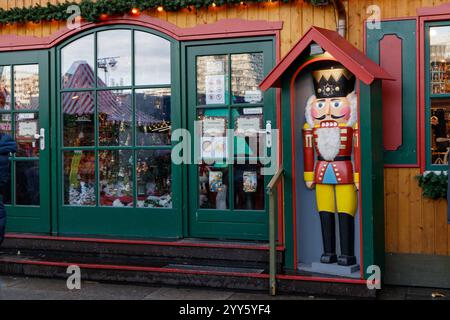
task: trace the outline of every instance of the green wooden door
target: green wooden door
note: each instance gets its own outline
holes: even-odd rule
[[[27,52],[4,53],[0,54],[0,131],[11,134],[17,142],[18,148],[17,153],[11,157],[11,188],[7,190],[4,199],[7,209],[7,232],[27,232],[48,233],[50,229],[50,182],[49,103],[49,72],[48,67],[49,55],[48,51],[29,51]]]
[[[207,238],[263,240],[268,239],[268,200],[265,194],[265,188],[271,176],[262,168],[269,166],[273,148],[266,146],[266,135],[259,133],[265,130],[268,124],[275,130],[275,100],[273,92],[263,94],[257,86],[274,66],[274,47],[272,39],[258,40],[250,38],[247,42],[203,43],[190,44],[187,48],[187,120],[194,147],[193,164],[189,165],[187,190],[189,222],[189,236]]]
[[[59,201],[58,230],[59,234],[120,237],[165,238],[182,237],[181,190],[181,166],[173,165],[171,159],[172,142],[170,132],[180,126],[178,61],[179,43],[159,33],[143,28],[118,25],[100,28],[83,33],[61,45],[57,48],[59,77],[58,85],[59,139],[58,143]]]

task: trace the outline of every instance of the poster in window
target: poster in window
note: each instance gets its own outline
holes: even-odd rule
[[[240,116],[236,118],[235,127],[235,135],[240,136],[255,136],[261,131],[262,127],[262,117],[260,116]]]
[[[18,122],[17,134],[17,138],[34,138],[34,134],[38,133],[38,125],[37,120],[33,120],[29,121],[24,121]]]
[[[225,74],[219,75],[208,75],[205,77],[206,99],[206,105],[215,104],[225,104]]]
[[[202,122],[203,136],[223,136],[225,135],[226,127],[226,118],[224,117],[206,117]]]
[[[223,183],[223,175],[221,171],[210,171],[209,174],[209,181],[210,191],[212,192],[216,192],[220,191],[221,188]]]
[[[226,158],[227,144],[227,137],[201,137],[201,151],[202,159],[215,159],[220,160]]]
[[[243,174],[243,191],[246,193],[253,193],[257,191],[257,173],[254,171],[244,171]]]

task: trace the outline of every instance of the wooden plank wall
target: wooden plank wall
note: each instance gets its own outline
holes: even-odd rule
[[[405,169],[385,169],[385,180],[386,248],[387,252],[432,254],[441,255],[450,255],[450,227],[448,227],[446,211],[447,201],[434,201],[423,199],[415,178],[420,170],[404,168]],[[333,7],[313,7],[300,0],[296,1],[292,0],[289,4],[282,4],[278,2],[242,5],[204,9],[197,11],[182,10],[178,12],[164,12],[160,13],[155,10],[147,14],[168,21],[181,27],[192,27],[198,24],[212,23],[222,19],[237,18],[253,20],[259,20],[284,21],[284,26],[281,32],[281,55],[284,56],[303,34],[313,25],[331,29],[335,29],[336,22]],[[369,5],[378,5],[381,10],[381,18],[410,17],[415,16],[417,8],[427,6],[437,6],[450,0],[345,0],[348,14],[349,31],[348,40],[358,48],[363,49],[363,21],[368,18],[367,9]],[[30,23],[21,26],[13,25],[4,26],[1,30],[1,34],[12,34],[42,36],[49,35],[65,25],[62,21],[36,24]],[[15,7],[27,6],[38,3],[44,6],[49,0],[0,0],[0,7],[5,9]],[[50,0],[51,4],[59,0]]]

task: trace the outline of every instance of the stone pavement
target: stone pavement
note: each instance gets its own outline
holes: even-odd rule
[[[66,281],[61,279],[51,279],[5,276],[0,276],[0,300],[321,300],[325,297],[282,295],[271,297],[267,293],[255,292],[240,292],[225,290],[217,290],[198,288],[187,288],[148,286],[143,286],[128,284],[116,284],[85,281],[81,283],[81,290],[67,290]],[[450,300],[450,290],[406,287],[385,287],[378,299],[387,300]],[[433,292],[436,297],[432,298]]]

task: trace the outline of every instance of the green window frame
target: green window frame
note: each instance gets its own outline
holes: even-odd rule
[[[431,57],[430,32],[432,27],[450,27],[450,21],[441,21],[437,22],[431,22],[426,24],[424,29],[425,33],[425,113],[425,118],[424,122],[425,128],[425,169],[432,171],[448,171],[448,164],[433,164],[431,148],[431,138],[432,134],[431,129],[432,103],[450,99],[450,93],[435,93],[431,92],[431,65],[430,67]]]

